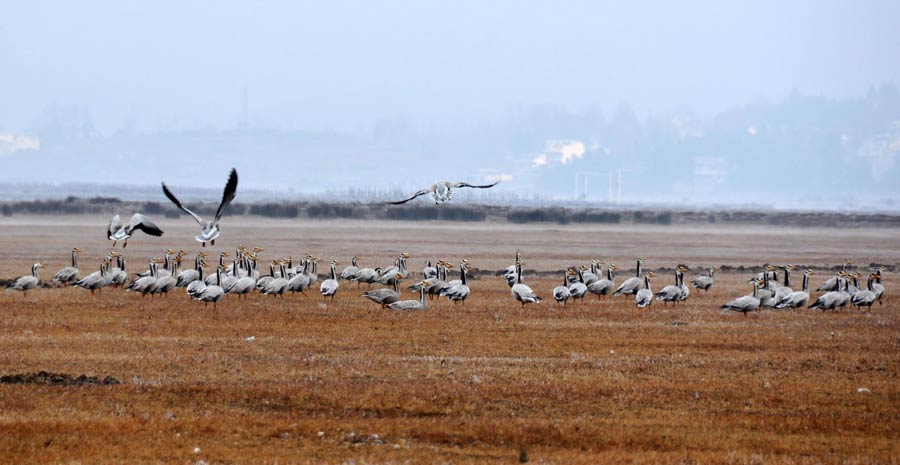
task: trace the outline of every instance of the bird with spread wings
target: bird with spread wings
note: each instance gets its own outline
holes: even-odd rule
[[[430,194],[433,201],[437,204],[451,200],[452,196],[452,189],[457,188],[475,188],[484,189],[491,188],[497,185],[499,181],[494,182],[486,185],[477,185],[464,182],[458,182],[440,181],[425,189],[420,190],[410,197],[399,201],[389,202],[389,204],[395,205],[404,204],[420,196]]]

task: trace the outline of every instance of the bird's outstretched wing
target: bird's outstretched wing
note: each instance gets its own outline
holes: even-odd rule
[[[204,222],[201,217],[196,214],[185,207],[182,204],[170,191],[164,183],[162,183],[162,188],[164,193],[169,200],[173,202],[174,205],[180,209],[193,217],[201,226],[205,226]]]
[[[149,235],[158,237],[163,235],[163,231],[148,218],[140,213],[135,213],[131,219],[127,228],[127,232],[129,236],[134,229],[140,230]]]
[[[429,189],[423,189],[419,191],[412,196],[406,199],[398,201],[392,202],[388,202],[388,204],[397,205],[406,203],[422,195],[425,195],[431,192],[431,191],[430,187]]]
[[[484,185],[475,185],[464,182],[458,182],[453,185],[453,187],[458,188],[464,187],[475,188],[479,188],[484,189],[493,187],[500,183],[498,182],[500,181],[494,181],[496,182],[490,184]]]
[[[225,210],[235,197],[238,183],[238,176],[236,170],[234,167],[231,171],[223,193],[223,197],[216,213],[214,223],[217,223],[220,219]]]
[[[108,226],[107,231],[107,239],[111,239],[114,233],[119,230],[122,226],[120,217],[117,213],[111,220]]]

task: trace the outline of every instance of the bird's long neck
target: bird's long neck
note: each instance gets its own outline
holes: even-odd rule
[[[614,276],[613,272],[613,268],[610,266],[608,266],[607,269],[607,278],[609,281],[613,281],[613,276]]]
[[[641,276],[642,266],[642,262],[641,260],[637,260],[636,265],[636,276],[639,277]]]
[[[594,261],[591,262],[591,268],[590,266],[591,273],[596,275],[597,273],[597,263]]]
[[[651,287],[650,281],[650,277],[649,276],[645,276],[644,279],[645,286],[647,290],[652,292]]]
[[[758,297],[758,293],[759,287],[758,283],[754,282],[753,298],[754,297]]]
[[[419,292],[420,294],[419,301],[423,306],[423,308],[427,308],[427,302],[425,298],[425,286],[421,286]]]
[[[874,289],[874,285],[873,287],[874,282],[874,278],[871,276],[869,276],[867,282],[867,288],[869,291],[873,291]]]
[[[73,250],[71,260],[72,258],[72,267],[77,268],[77,253],[74,251]]]
[[[467,283],[467,277],[466,268],[463,266],[460,267],[461,283],[464,285],[468,284]]]
[[[351,265],[355,267],[358,267],[357,261],[356,257],[352,257],[351,261]],[[430,264],[429,265],[430,267]]]
[[[563,278],[563,286],[567,286],[568,284],[568,278],[569,274],[568,273],[564,273]]]
[[[216,273],[218,286],[219,285],[222,286],[222,276],[221,278],[222,267],[217,267]]]
[[[522,270],[521,263],[517,263],[516,267],[517,277],[516,279],[518,284],[522,284]]]
[[[331,279],[336,280],[337,278],[335,265],[336,264],[332,263],[330,269]]]
[[[791,286],[790,273],[790,268],[785,266],[784,271],[784,285],[785,287],[789,287]]]
[[[196,269],[198,272],[199,279],[202,280],[204,279],[204,270],[202,265],[201,262],[198,261]]]
[[[32,275],[36,278],[40,277],[39,276],[39,266],[35,264],[32,268]]]
[[[802,291],[804,292],[808,292],[809,275],[805,272],[803,275],[802,287]]]

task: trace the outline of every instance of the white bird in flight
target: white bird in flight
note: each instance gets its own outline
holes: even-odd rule
[[[395,205],[403,204],[423,195],[430,194],[433,201],[437,204],[451,200],[453,188],[463,188],[463,187],[484,189],[491,188],[497,185],[500,181],[485,185],[475,185],[464,182],[458,182],[440,181],[425,189],[420,190],[410,197],[406,199],[388,203]]]
[[[149,235],[158,237],[163,235],[163,231],[148,218],[140,213],[135,213],[131,218],[127,225],[123,225],[118,214],[113,217],[108,226],[107,233],[108,239],[113,241],[113,248],[118,241],[123,241],[122,248],[127,247],[127,241],[132,235],[134,230],[139,230]]]
[[[214,246],[216,238],[220,236],[219,222],[225,210],[235,197],[238,181],[237,171],[233,168],[231,171],[223,193],[223,197],[221,202],[212,221],[205,221],[195,213],[183,206],[181,202],[173,195],[164,183],[162,183],[162,188],[165,195],[180,209],[193,217],[203,228],[200,234],[194,237],[204,248],[207,242]]]

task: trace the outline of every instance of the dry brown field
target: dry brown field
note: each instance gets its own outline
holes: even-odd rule
[[[471,282],[472,295],[464,306],[434,300],[424,312],[400,313],[380,309],[360,297],[356,286],[343,282],[337,300],[325,304],[315,292],[278,299],[254,295],[242,302],[229,296],[216,309],[192,302],[180,290],[167,297],[144,298],[109,288],[96,298],[81,289],[39,289],[27,294],[0,292],[0,375],[48,372],[116,378],[121,384],[97,386],[55,386],[43,384],[0,384],[0,463],[366,463],[586,463],[793,463],[900,463],[900,299],[895,273],[885,273],[886,300],[867,312],[763,311],[746,316],[719,311],[719,304],[749,291],[746,274],[721,273],[709,295],[694,292],[686,305],[636,309],[632,298],[585,301],[560,308],[548,302],[520,309],[503,280],[485,275]],[[232,250],[237,242],[267,247],[263,257],[299,256],[308,251],[323,258],[363,256],[365,265],[387,265],[400,250],[412,253],[411,269],[418,270],[426,258],[467,259],[479,270],[497,270],[510,264],[516,246],[525,250],[528,267],[546,272],[599,256],[632,269],[635,255],[645,255],[648,270],[684,262],[691,267],[791,262],[821,268],[814,285],[844,256],[867,271],[870,263],[900,264],[900,235],[890,229],[553,225],[257,220],[225,220],[223,237],[212,250]],[[92,269],[109,247],[103,234],[107,217],[17,217],[0,219],[0,278],[22,275],[36,259],[48,264],[45,280],[66,263],[72,245],[85,249],[81,268]],[[183,218],[159,221],[167,234],[160,239],[137,236],[126,249],[132,271],[146,268],[146,260],[169,246],[196,254],[195,225]],[[526,281],[546,298],[561,277],[526,276]],[[667,273],[655,279],[655,289],[672,281]]]

